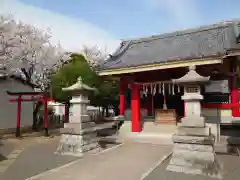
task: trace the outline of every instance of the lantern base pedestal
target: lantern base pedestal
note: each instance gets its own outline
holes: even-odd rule
[[[99,139],[97,136],[96,128],[95,127],[95,123],[91,122],[86,122],[82,123],[68,123],[64,124],[65,128],[61,129],[61,137],[59,145],[56,152],[58,154],[64,155],[81,156],[88,152],[95,153],[99,152],[101,149],[99,143]]]
[[[214,144],[215,138],[210,132],[210,128],[206,126],[204,127],[191,127],[182,125],[178,127],[178,133],[174,134],[172,138],[174,143],[173,152],[170,162],[166,169],[169,171],[178,172],[182,172],[188,174],[199,174],[204,175],[221,178],[222,176],[222,168],[220,164],[216,160],[214,148]],[[191,120],[194,122],[194,119]]]

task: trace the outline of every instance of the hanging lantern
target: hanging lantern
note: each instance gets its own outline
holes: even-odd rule
[[[146,88],[147,88],[145,83],[144,85],[143,83],[143,93],[146,97],[147,95]]]
[[[171,94],[171,84],[170,83],[168,84],[169,94]]]
[[[163,82],[162,87],[162,91],[164,97],[165,95],[165,84]]]
[[[142,99],[144,95],[144,92],[142,91],[140,91],[140,99]]]
[[[146,84],[145,88],[145,92],[147,97],[148,91],[148,86]]]
[[[155,84],[154,83],[153,92],[154,97],[156,93],[156,89],[157,85]]]
[[[158,85],[158,93],[161,94],[162,88],[162,86],[160,82]]]
[[[172,84],[172,94],[175,95],[175,94],[174,90],[175,86],[176,85]]]
[[[153,94],[153,84],[150,84],[150,93]]]
[[[180,93],[180,86],[178,84],[178,93]]]

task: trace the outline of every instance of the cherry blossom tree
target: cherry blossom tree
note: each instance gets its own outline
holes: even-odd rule
[[[97,46],[90,47],[84,46],[83,49],[82,53],[85,57],[89,65],[92,69],[96,70],[98,69],[100,64],[104,62],[107,58],[108,56],[106,48],[105,49],[104,51],[99,49]]]
[[[0,66],[6,69],[8,74],[17,76],[25,80],[29,85],[31,84],[43,90],[47,89],[49,86],[51,76],[62,64],[68,60],[68,54],[59,46],[53,46],[50,42],[51,37],[49,31],[43,31],[36,28],[30,25],[19,22],[13,19],[11,15],[7,16],[0,16]]]
[[[52,45],[50,42],[51,37],[49,31],[43,31],[38,29],[33,26],[16,21],[11,15],[7,16],[0,16],[0,65],[1,69],[5,69],[7,75],[12,76],[19,78],[24,81],[33,88],[37,88],[45,92],[49,90],[50,84],[50,80],[52,76],[69,58],[69,53],[64,52],[60,45],[56,46]],[[33,129],[36,129],[36,119],[38,111],[41,106],[41,101],[37,101],[35,104],[35,108],[33,114]]]

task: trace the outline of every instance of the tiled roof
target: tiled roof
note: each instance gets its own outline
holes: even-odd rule
[[[196,59],[217,56],[221,56],[226,54],[227,50],[232,49],[238,48],[237,39],[240,21],[226,21],[221,23],[210,25],[198,28],[181,31],[177,31],[172,33],[165,34],[132,40],[124,41],[121,44],[119,48],[114,54],[110,55],[110,58],[106,62],[102,64],[101,69],[111,69],[136,66],[150,64],[156,64],[179,60]]]

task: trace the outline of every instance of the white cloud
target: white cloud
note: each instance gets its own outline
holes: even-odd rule
[[[52,43],[56,44],[59,43],[61,44],[63,48],[69,51],[80,51],[84,45],[89,47],[97,45],[100,49],[104,50],[105,46],[110,53],[114,51],[118,46],[120,41],[115,38],[114,36],[103,30],[81,19],[74,19],[63,15],[58,13],[43,9],[33,6],[21,3],[16,0],[0,0],[0,14],[9,14],[9,13],[13,14],[16,19],[24,22],[25,23],[31,24],[40,29],[44,30],[51,29],[52,38],[51,39]]]

